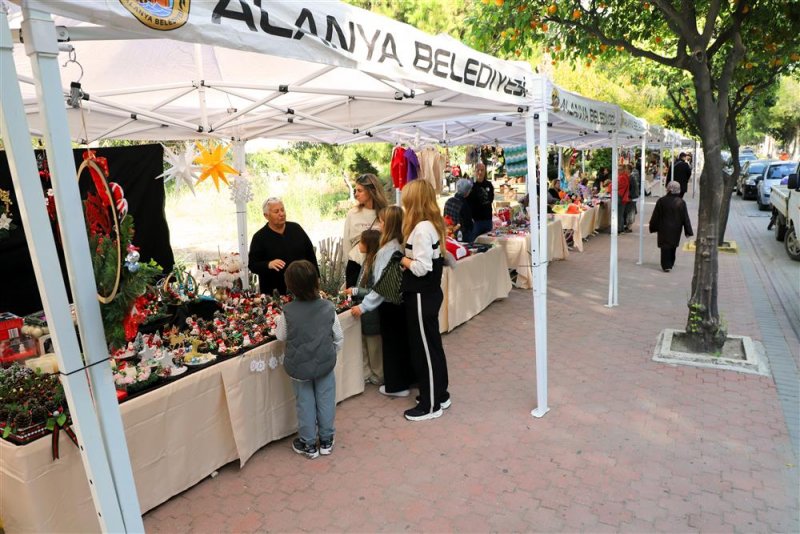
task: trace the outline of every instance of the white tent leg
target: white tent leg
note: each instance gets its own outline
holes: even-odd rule
[[[644,223],[645,209],[645,166],[646,159],[645,155],[646,149],[646,136],[642,136],[640,168],[640,181],[639,204],[639,256],[637,264],[642,266],[643,260]]]
[[[534,280],[534,310],[537,394],[537,406],[531,413],[534,417],[541,418],[549,411],[548,400],[548,373],[547,360],[548,356],[547,339],[547,184],[547,142],[548,112],[539,112],[539,147],[540,164],[538,221],[531,220],[531,243]],[[535,180],[535,156],[534,117],[526,117],[526,131],[529,177],[529,185],[532,176]],[[529,198],[532,206],[537,197],[535,186]]]
[[[562,151],[561,147],[557,147],[558,153],[558,167],[557,178],[556,178],[559,182],[560,184],[561,180],[561,176],[563,169],[563,158]]]
[[[581,150],[581,170],[582,174],[585,173],[585,149]]]
[[[610,252],[608,302],[607,307],[612,307],[617,305],[617,262],[618,240],[618,213],[619,209],[618,196],[618,159],[619,155],[618,144],[618,135],[615,131],[612,135],[612,179],[611,202],[611,229]]]
[[[91,462],[97,462],[98,470],[93,469],[95,491],[100,503],[98,514],[106,514],[105,520],[108,531],[144,532],[143,524],[115,389],[113,384],[104,334],[78,188],[61,85],[55,27],[49,14],[23,6],[23,27],[26,37],[25,46],[35,74],[37,96],[41,104],[46,145],[67,268],[78,318],[78,325],[91,388],[92,397],[99,421],[99,436],[95,433],[85,437],[83,448],[91,447],[91,452],[86,450]],[[71,372],[83,368],[77,348],[73,345],[58,350],[74,350],[73,356],[77,361],[64,361],[63,372]],[[111,472],[104,472],[103,447]],[[73,339],[67,335],[66,342],[70,343]]]
[[[241,274],[242,286],[245,290],[249,289],[248,250],[247,231],[247,203],[237,200],[236,205],[236,209],[238,240],[238,247],[241,265]],[[235,140],[233,148],[234,165],[242,177],[246,175],[246,164],[245,141],[241,140]]]
[[[671,140],[670,149],[670,156],[669,154],[670,162],[670,168],[669,177],[674,180],[674,167],[675,163],[674,146],[674,140],[675,139]]]
[[[658,168],[657,175],[659,182],[659,187],[660,195],[658,196],[663,196],[664,191],[663,186],[664,179],[662,175],[663,173],[663,138],[662,141],[659,145],[659,151]]]

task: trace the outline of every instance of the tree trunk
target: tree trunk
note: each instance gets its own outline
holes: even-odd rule
[[[705,163],[700,179],[700,193],[696,239],[696,250],[691,295],[688,303],[689,313],[686,328],[688,345],[695,352],[713,352],[721,348],[728,334],[720,323],[718,305],[718,254],[719,218],[723,194],[723,185],[721,151],[722,127],[726,121],[720,121],[719,111],[712,92],[710,74],[706,66],[698,66],[693,74],[698,106],[698,124],[702,138]]]
[[[720,212],[718,242],[722,245],[725,241],[725,236],[731,203],[733,186],[737,182],[741,169],[739,158],[739,144],[737,132],[738,127],[736,117],[729,114],[725,129],[725,137],[730,149],[733,167],[733,171],[730,175],[723,173],[723,194]]]

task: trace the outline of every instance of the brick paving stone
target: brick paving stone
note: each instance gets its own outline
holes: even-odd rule
[[[637,233],[620,236],[620,307],[606,309],[609,236],[602,234],[589,240],[584,251],[548,267],[549,414],[539,420],[529,415],[537,402],[531,291],[513,290],[508,299],[496,302],[477,317],[443,337],[448,363],[453,405],[440,419],[415,424],[403,420],[402,411],[413,404],[413,399],[388,399],[372,387],[337,407],[337,448],[332,456],[309,461],[291,452],[290,437],[262,448],[239,470],[238,461],[222,468],[217,479],[207,479],[145,515],[145,528],[153,532],[267,531],[272,532],[489,532],[494,531],[575,532],[798,531],[798,470],[776,382],[783,383],[789,376],[763,377],[732,372],[654,363],[651,358],[657,335],[664,327],[683,328],[694,257],[680,250],[674,271],[660,272],[654,235],[646,235],[644,265],[637,267],[638,239]],[[720,255],[720,306],[730,331],[764,341],[766,335],[755,319],[754,281],[744,277],[740,255]]]

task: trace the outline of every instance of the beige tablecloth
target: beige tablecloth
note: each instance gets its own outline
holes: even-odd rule
[[[530,245],[530,234],[526,235],[511,235],[499,237],[481,236],[477,239],[477,243],[495,244],[505,252],[508,266],[517,271],[515,287],[529,289],[533,287],[531,254]],[[567,245],[560,221],[555,219],[548,222],[548,261],[567,259],[569,254]]]
[[[595,222],[598,211],[598,207],[593,207],[579,214],[554,214],[554,219],[560,221],[564,230],[573,230],[574,246],[579,251],[583,252],[583,240],[591,235],[595,228]]]
[[[282,353],[282,343],[273,342],[247,353],[190,375],[173,383],[124,403],[120,407],[140,505],[143,513],[197,483],[220,467],[238,458],[242,465],[259,448],[271,441],[290,435],[296,428],[294,396],[290,381],[282,366],[259,373],[250,372],[250,360]],[[0,439],[0,511],[6,532],[94,532],[99,530],[84,468],[77,450],[62,433],[60,441],[60,459],[52,461],[49,436],[21,448]],[[339,316],[346,339],[336,367],[337,402],[364,391],[360,323],[347,312]]]
[[[444,298],[439,316],[440,332],[445,333],[468,321],[489,306],[496,299],[507,298],[512,286],[508,274],[508,266],[505,255],[501,249],[495,247],[486,252],[473,255],[458,261],[454,268],[446,267],[443,274],[442,287]]]
[[[610,201],[602,201],[597,207],[598,211],[595,220],[594,229],[597,230],[609,228],[611,224],[611,208]]]

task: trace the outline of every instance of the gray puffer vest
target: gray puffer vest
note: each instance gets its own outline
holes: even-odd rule
[[[336,363],[336,351],[333,340],[333,325],[335,318],[334,304],[327,300],[317,299],[313,301],[294,301],[284,306],[283,311],[287,332],[284,366],[288,375],[296,380],[310,380],[324,376],[334,368]]]

